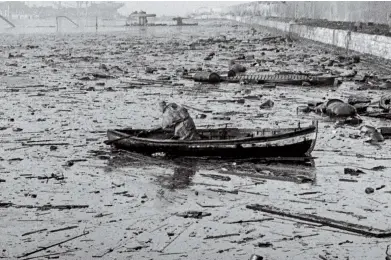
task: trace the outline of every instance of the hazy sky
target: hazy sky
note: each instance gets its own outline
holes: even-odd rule
[[[165,15],[169,16],[178,15],[184,15],[196,9],[203,7],[222,7],[240,4],[248,1],[133,1],[127,2],[125,6],[118,11],[124,14],[129,14],[134,11],[138,11],[142,10],[148,13],[154,13],[158,16]]]

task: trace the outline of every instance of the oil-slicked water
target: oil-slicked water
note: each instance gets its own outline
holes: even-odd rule
[[[297,221],[247,209],[246,205],[257,203],[383,229],[390,229],[391,211],[388,207],[391,158],[389,139],[379,146],[364,143],[364,138],[352,139],[349,135],[359,133],[358,128],[349,126],[334,128],[334,121],[314,114],[297,114],[297,106],[325,98],[346,98],[353,93],[358,93],[356,83],[344,82],[340,87],[308,87],[278,86],[274,89],[264,89],[259,86],[221,83],[217,85],[201,84],[181,79],[179,70],[201,68],[216,71],[228,71],[228,61],[241,53],[254,54],[259,66],[250,67],[255,60],[247,62],[248,74],[259,73],[266,67],[270,72],[316,70],[323,70],[316,61],[336,56],[325,47],[305,42],[266,43],[258,41],[269,33],[259,28],[254,36],[249,27],[228,22],[204,22],[198,27],[156,27],[124,29],[118,32],[83,33],[79,32],[5,33],[0,39],[0,95],[2,99],[0,148],[0,210],[0,257],[11,259],[87,232],[84,236],[30,256],[60,253],[60,259],[89,259],[100,256],[104,259],[224,259],[247,260],[253,252],[268,259],[313,259],[321,255],[330,259],[384,259],[389,239],[369,238],[327,227]],[[107,128],[149,128],[159,125],[158,101],[164,100],[212,111],[205,119],[196,118],[197,111],[189,110],[197,126],[270,127],[289,127],[311,123],[314,118],[320,120],[318,138],[314,153],[316,166],[253,163],[237,161],[221,162],[206,160],[165,160],[116,151],[103,144]],[[363,59],[355,68],[361,72],[387,74],[374,68],[369,60]],[[178,216],[189,209],[212,214],[199,218]],[[239,99],[249,95],[262,95],[261,100],[245,99],[245,104],[215,101]],[[361,168],[366,173],[359,176],[344,175],[344,167]],[[389,122],[365,117],[363,123],[375,126],[389,126]],[[358,92],[376,101],[384,91],[363,90]],[[53,205],[79,205],[79,208],[65,209],[38,208],[49,203]],[[274,107],[265,110],[258,107],[268,99],[274,100]],[[263,222],[227,223],[273,217]],[[367,187],[376,187],[385,186],[371,194],[364,193]],[[131,83],[141,78],[153,80],[144,85]],[[145,74],[146,66],[157,68],[156,74]],[[89,80],[93,73],[113,77]],[[210,61],[203,60],[212,50],[217,55]],[[168,76],[171,82],[163,82],[159,76]],[[376,166],[386,166],[384,170],[370,170]],[[303,176],[315,181],[301,183]],[[228,41],[216,42],[223,34]],[[217,120],[212,117],[227,117],[231,120]],[[220,238],[205,238],[229,234],[233,235]],[[68,230],[56,231],[71,226],[78,226]],[[346,182],[339,179],[350,179],[356,182]]]

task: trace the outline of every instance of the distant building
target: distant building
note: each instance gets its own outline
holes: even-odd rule
[[[46,18],[55,17],[59,15],[65,15],[71,17],[98,16],[102,19],[111,19],[122,18],[123,16],[117,12],[126,3],[109,1],[61,1],[56,1],[46,2],[42,1],[32,2],[25,1],[27,2],[18,1],[14,2],[8,1],[4,2],[0,2],[0,14],[9,19],[21,19]]]

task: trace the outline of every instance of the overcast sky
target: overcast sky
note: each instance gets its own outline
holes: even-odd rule
[[[248,1],[133,1],[129,2],[126,2],[125,6],[118,11],[125,15],[129,14],[134,11],[138,11],[142,10],[148,13],[153,13],[158,16],[165,15],[169,16],[178,15],[185,15],[191,12],[196,9],[203,7],[222,7],[240,4]]]

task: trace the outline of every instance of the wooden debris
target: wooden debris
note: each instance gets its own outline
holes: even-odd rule
[[[192,222],[191,224],[187,226],[174,238],[159,251],[162,252],[171,244],[183,233],[191,226],[194,224]]]
[[[225,193],[238,194],[238,190],[228,191],[229,190],[219,189],[210,189],[210,188],[207,190],[221,193]]]
[[[317,191],[313,192],[305,192],[297,194],[295,194],[296,196],[299,195],[311,195],[321,193]]]
[[[33,234],[42,232],[48,230],[46,229],[41,229],[39,230],[33,231],[22,234],[22,236],[25,236]]]
[[[258,242],[260,243],[256,243],[255,246],[263,248],[272,247],[273,245],[272,243],[268,242]]]
[[[240,234],[238,233],[234,233],[230,234],[221,235],[213,236],[208,236],[203,239],[213,239],[224,238],[234,236],[240,236]]]
[[[68,227],[52,230],[48,231],[51,233],[62,231],[68,230],[76,228],[78,228],[78,226],[68,226]]]
[[[197,202],[196,203],[196,204],[204,208],[212,208],[219,207],[223,207],[223,205],[203,205]]]
[[[64,143],[22,143],[23,146],[50,146],[54,145],[56,146],[65,145],[63,146],[67,145],[71,145],[68,143],[62,142]]]
[[[0,203],[0,208],[14,207],[15,208],[35,208],[38,210],[45,210],[56,209],[61,210],[70,209],[87,208],[90,206],[88,205],[49,205],[51,204],[41,206],[31,205],[18,205],[11,203]]]
[[[97,218],[98,218],[110,215],[114,214],[113,213],[109,213],[103,214],[104,213],[100,213],[92,217]]]
[[[219,175],[213,174],[199,174],[202,176],[211,178],[215,180],[228,181],[232,180],[231,179],[230,177],[226,176]]]
[[[341,211],[337,210],[332,210],[328,209],[328,211],[333,212],[340,213],[348,215],[350,215],[359,219],[359,220],[363,219],[367,219],[368,218],[360,215],[358,215],[352,212]]]
[[[354,176],[359,176],[361,174],[365,174],[365,172],[363,172],[363,171],[359,169],[345,168],[344,169],[344,174],[348,174]]]
[[[175,215],[186,218],[193,218],[200,219],[207,216],[211,216],[213,214],[209,213],[200,211],[186,211],[188,212],[178,213]]]
[[[358,180],[348,179],[340,178],[339,181],[344,182],[358,182]]]
[[[275,207],[264,205],[255,204],[253,205],[247,205],[246,208],[254,210],[268,213],[286,217],[291,218],[297,219],[309,222],[317,223],[322,224],[325,226],[329,226],[334,228],[343,230],[367,236],[380,238],[391,237],[391,230],[381,230],[376,228],[355,224],[318,216],[305,214],[293,213]]]
[[[32,257],[25,258],[22,260],[28,260],[40,258],[44,258],[44,257],[48,259],[53,259],[48,257],[60,256],[58,255],[64,255],[70,253],[71,253],[75,250],[69,250],[71,251],[60,252],[48,254]]]
[[[239,223],[239,224],[243,223],[258,222],[262,222],[267,221],[274,220],[274,218],[264,218],[262,219],[245,220],[242,220],[230,222],[224,222],[224,224],[235,224]]]
[[[20,258],[28,256],[34,254],[38,252],[44,251],[48,249],[65,243],[78,238],[86,235],[90,233],[89,232],[85,232],[85,233],[79,235],[68,239],[48,246],[41,246],[40,249],[39,249],[29,252],[17,257],[18,258]]]

